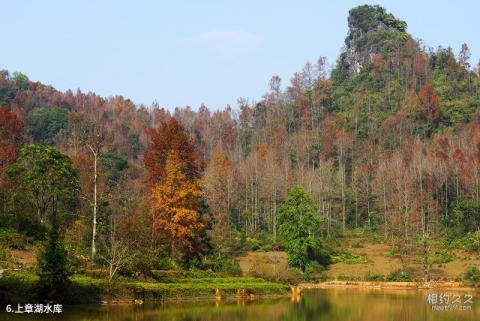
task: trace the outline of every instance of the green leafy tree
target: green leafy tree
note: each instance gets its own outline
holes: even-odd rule
[[[28,116],[25,120],[25,126],[27,134],[31,136],[36,144],[45,145],[53,145],[60,134],[67,131],[68,127],[68,112],[64,109],[55,108],[51,110],[47,110],[44,108],[36,108],[31,115]]]
[[[54,209],[50,216],[50,226],[45,243],[43,251],[38,255],[39,275],[39,289],[41,297],[51,300],[61,300],[64,298],[70,282],[68,277],[72,274],[69,265],[68,255],[63,242],[63,234],[60,226],[60,222],[57,211]]]
[[[16,183],[18,192],[23,194],[32,201],[42,223],[48,216],[48,231],[44,248],[38,256],[40,283],[40,295],[50,300],[62,300],[68,285],[70,275],[67,252],[63,242],[63,232],[61,226],[61,215],[74,210],[78,201],[79,187],[77,173],[69,157],[50,147],[45,147],[34,145],[29,145],[21,150],[20,155],[16,163],[7,170],[10,179]]]
[[[114,151],[110,151],[100,155],[102,165],[105,170],[105,175],[109,186],[113,186],[118,183],[119,180],[123,171],[129,167],[128,158],[124,155],[118,153]]]
[[[453,220],[458,226],[462,230],[462,234],[466,232],[474,232],[480,230],[480,203],[473,200],[460,200],[453,209]]]
[[[279,235],[286,246],[288,257],[288,262],[291,266],[298,267],[303,273],[311,262],[316,262],[325,265],[329,263],[329,256],[321,238],[321,220],[317,213],[317,209],[311,196],[301,186],[294,186],[290,191],[288,196],[280,205],[278,209]]]
[[[32,203],[40,221],[44,222],[48,214],[62,214],[74,210],[78,202],[79,186],[77,172],[71,160],[68,156],[62,154],[54,148],[35,145],[30,145],[20,150],[20,155],[16,163],[10,166],[7,171],[10,180],[16,187],[16,192],[24,194]]]

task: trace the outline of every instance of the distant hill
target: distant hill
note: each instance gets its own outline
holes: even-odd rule
[[[427,51],[407,31],[407,23],[378,6],[363,5],[349,10],[348,29],[343,50],[330,74],[324,56],[315,63],[308,63],[284,85],[278,75],[271,78],[269,91],[255,103],[240,98],[238,107],[213,111],[202,105],[197,109],[186,107],[168,111],[155,104],[150,106],[136,105],[129,99],[119,96],[105,98],[90,92],[72,91],[61,92],[50,86],[30,80],[21,73],[0,72],[0,147],[9,146],[0,155],[0,181],[5,182],[5,170],[16,158],[20,149],[30,143],[53,146],[71,158],[78,171],[82,193],[79,209],[69,219],[80,222],[76,230],[70,225],[68,235],[73,235],[90,223],[93,184],[92,171],[93,157],[89,145],[95,145],[101,155],[99,165],[100,218],[106,227],[112,217],[142,224],[150,228],[149,196],[145,181],[144,152],[152,143],[152,128],[157,128],[173,117],[178,120],[191,137],[202,164],[201,169],[207,227],[213,232],[203,236],[216,248],[234,253],[241,250],[271,250],[272,244],[281,243],[277,234],[277,207],[293,185],[301,185],[312,197],[322,220],[321,237],[333,240],[350,229],[364,228],[388,240],[399,254],[420,249],[418,239],[448,237],[448,241],[474,233],[480,225],[478,214],[480,199],[480,71],[471,60],[467,43],[455,53],[450,47]],[[11,183],[0,184],[0,217],[5,218],[3,223],[29,234],[37,223],[35,213],[27,205],[20,209]],[[150,230],[139,228],[133,235],[144,233],[144,239],[150,240]],[[89,233],[76,243],[88,246]],[[20,132],[21,139],[13,139],[13,132]],[[109,229],[105,227],[100,233],[108,233]]]

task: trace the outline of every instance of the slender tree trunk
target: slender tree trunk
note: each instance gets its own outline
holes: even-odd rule
[[[273,242],[276,243],[277,231],[276,220],[277,222],[276,213],[276,189],[274,189],[273,209]]]
[[[346,198],[345,191],[345,185],[346,181],[345,176],[345,166],[343,158],[343,146],[341,146],[340,149],[339,162],[339,166],[341,182],[341,187],[342,207],[342,227],[343,233],[345,233],[346,225],[346,203],[345,196]]]
[[[358,206],[358,190],[359,189],[355,188],[355,227],[358,228],[359,215]]]
[[[97,214],[97,152],[95,152],[93,148],[89,145],[89,147],[91,151],[94,156],[94,198],[93,215],[93,219],[92,240],[92,258],[94,258],[96,254],[96,236]]]
[[[388,232],[387,225],[387,207],[386,190],[385,181],[383,178],[382,182],[383,192],[383,196],[384,214],[384,230],[385,238],[387,238],[387,230]]]
[[[173,259],[175,259],[175,245],[174,240],[172,235],[170,243],[170,257]]]
[[[449,216],[448,215],[448,179],[447,172],[445,172],[445,217]],[[445,171],[447,170],[446,168]]]

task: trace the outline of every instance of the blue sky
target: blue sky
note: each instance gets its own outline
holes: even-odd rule
[[[294,72],[300,70],[306,61],[315,62],[319,56],[326,56],[332,65],[338,56],[347,32],[347,15],[350,8],[365,3],[382,5],[390,12],[408,23],[408,30],[414,37],[422,39],[426,46],[451,46],[457,54],[463,41],[468,44],[472,53],[472,64],[476,64],[480,56],[480,3],[476,1],[415,1],[397,0],[370,2],[362,1],[271,1],[267,0],[221,1],[86,1],[3,1],[1,11],[3,32],[0,47],[0,69],[25,72],[32,80],[38,80],[62,90],[79,88],[83,91],[93,91],[103,96],[120,95],[148,105],[155,100],[162,106],[171,109],[177,106],[189,105],[195,109],[202,103],[213,109],[223,108],[227,104],[235,106],[239,97],[257,100],[268,90],[268,82],[272,75],[280,75],[285,86]]]

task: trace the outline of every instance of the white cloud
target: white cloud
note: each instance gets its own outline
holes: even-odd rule
[[[228,29],[222,28],[217,28],[201,33],[194,38],[195,43],[215,52],[222,54],[228,54],[245,52],[260,48],[263,43],[263,38],[250,32],[243,30]]]

